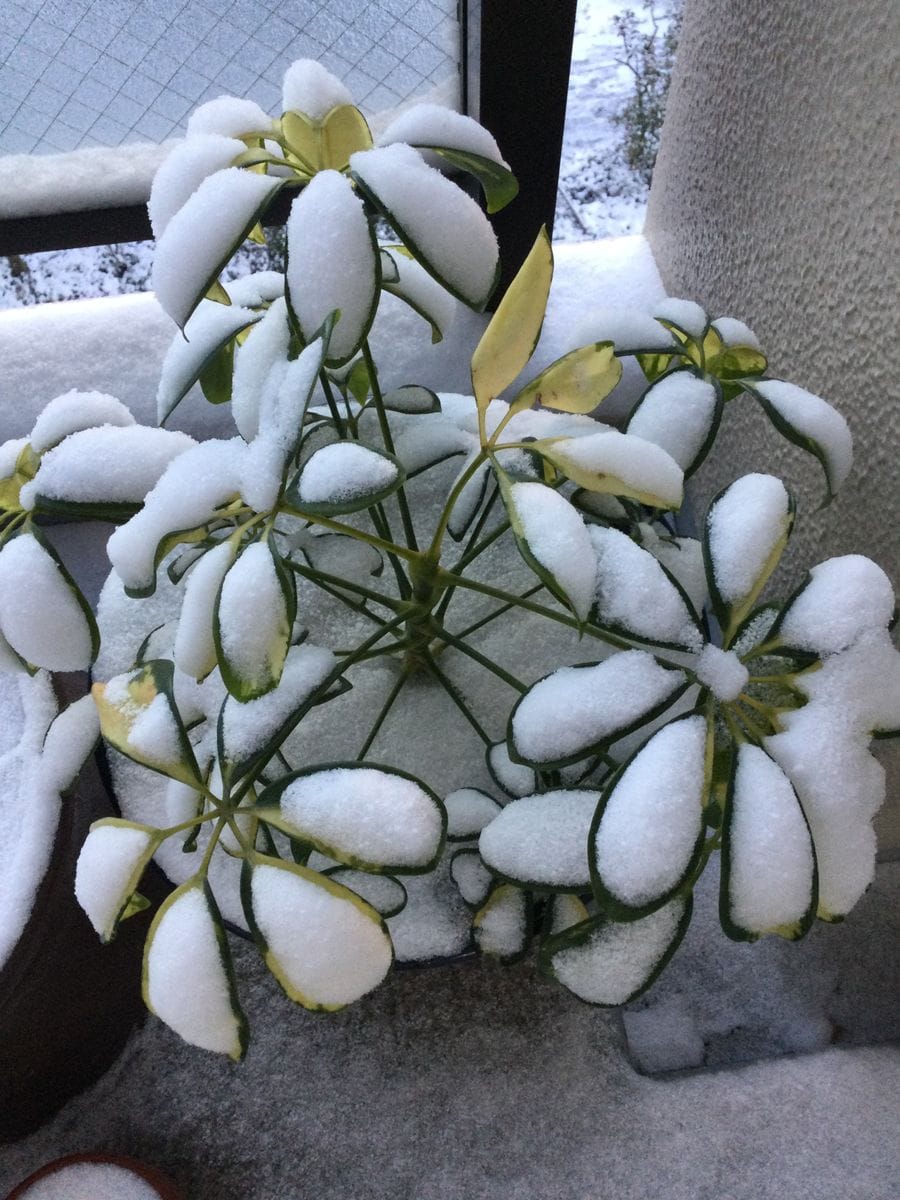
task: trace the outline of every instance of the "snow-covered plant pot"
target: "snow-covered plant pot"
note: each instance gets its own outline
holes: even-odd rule
[[[384,392],[368,336],[384,291],[405,301],[441,335],[451,312],[446,295],[481,308],[494,288],[498,249],[485,215],[432,162],[473,173],[493,208],[512,198],[516,187],[491,137],[471,120],[427,105],[407,111],[374,145],[341,83],[307,61],[287,72],[283,116],[274,122],[248,102],[224,99],[203,106],[156,180],[150,206],[157,235],[156,296],[181,328],[164,363],[157,402],[164,422],[196,381],[211,402],[229,403],[239,435],[197,444],[180,434],[139,427],[111,397],[70,395],[53,402],[23,444],[5,448],[6,543],[0,553],[1,631],[23,664],[59,666],[42,660],[47,620],[62,621],[78,667],[96,657],[94,693],[124,816],[94,825],[79,859],[76,894],[103,940],[144,903],[137,888],[152,857],[178,886],[156,912],[145,951],[144,996],[151,1009],[190,1042],[240,1058],[248,1037],[223,923],[247,927],[286,994],[310,1009],[332,1010],[358,999],[384,979],[394,959],[421,961],[471,946],[510,962],[535,946],[539,966],[588,1002],[618,1006],[645,990],[674,954],[690,919],[692,888],[712,855],[722,853],[721,925],[731,938],[802,937],[816,917],[839,920],[869,884],[875,856],[871,821],[885,786],[868,739],[900,729],[900,659],[890,640],[894,592],[878,566],[853,554],[821,563],[787,602],[757,603],[791,535],[796,506],[780,479],[756,473],[734,481],[710,505],[699,540],[675,532],[686,479],[710,452],[726,405],[757,401],[780,432],[823,462],[830,498],[850,470],[850,431],[831,405],[791,384],[765,378],[766,359],[747,326],[674,299],[651,314],[607,313],[608,337],[569,353],[518,388],[540,334],[553,271],[552,247],[543,232],[485,329],[471,361],[472,396],[436,395],[415,382]],[[120,521],[107,547],[113,568],[94,622],[32,522],[41,510]],[[288,218],[288,269],[222,284],[222,267],[281,189],[300,189]],[[620,380],[623,356],[636,356],[649,382],[623,433],[590,416]],[[41,577],[47,609],[21,603],[22,579]],[[400,245],[376,241],[376,218],[392,226]]]
[[[171,1180],[156,1168],[126,1156],[98,1154],[72,1154],[45,1165],[14,1188],[6,1200],[73,1200],[80,1195],[95,1200],[182,1200],[182,1194]]]
[[[84,677],[58,676],[54,685],[44,671],[31,678],[24,674],[0,673],[0,708],[2,712],[0,765],[3,781],[3,866],[0,889],[0,1141],[24,1135],[59,1108],[73,1094],[92,1082],[112,1063],[142,1011],[135,1001],[146,924],[127,929],[109,954],[98,944],[73,895],[76,860],[91,823],[112,813],[110,799],[92,758],[80,764],[99,736],[99,728]],[[68,707],[56,718],[57,702]]]

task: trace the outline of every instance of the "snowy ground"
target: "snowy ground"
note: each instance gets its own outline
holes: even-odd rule
[[[630,73],[616,61],[622,50],[612,24],[613,16],[629,6],[628,0],[579,0],[554,236],[559,240],[576,241],[640,232],[646,207],[646,187],[626,166],[617,148],[622,133],[611,120],[626,98],[630,85]],[[50,252],[14,259],[0,258],[0,309],[81,297],[112,295],[149,289],[154,242],[145,242]],[[264,267],[261,250],[249,249],[255,270]],[[238,273],[250,268],[246,262]]]

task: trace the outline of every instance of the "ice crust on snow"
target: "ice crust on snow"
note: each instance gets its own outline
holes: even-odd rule
[[[207,177],[168,223],[157,244],[153,268],[153,287],[160,305],[180,327],[184,326],[200,293],[227,259],[240,236],[252,222],[256,213],[282,182],[278,179],[229,166]]]
[[[172,341],[161,366],[157,394],[157,419],[162,423],[213,353],[239,331],[260,320],[260,315],[236,302],[228,305],[202,300],[186,324],[183,338],[179,333]]]
[[[298,488],[300,500],[310,503],[337,503],[346,502],[382,491],[396,480],[398,475],[397,467],[390,459],[358,443],[342,442],[322,447],[310,457],[303,469]]]
[[[377,145],[385,146],[398,142],[425,147],[444,147],[463,151],[483,157],[506,166],[495,139],[490,132],[473,119],[444,106],[430,103],[423,103],[412,106],[393,120],[377,139]]]
[[[118,824],[97,825],[90,831],[83,845],[77,862],[75,878],[75,895],[97,933],[106,941],[111,936],[116,918],[137,885],[134,877],[139,865],[151,847],[152,839],[149,831]]]
[[[322,342],[317,340],[304,348],[300,355],[269,378],[274,386],[266,387],[260,401],[257,433],[248,448],[241,476],[241,493],[248,505],[260,513],[274,509],[277,502],[286,465],[300,437],[303,421],[322,361]]]
[[[21,1193],[21,1200],[77,1200],[81,1197],[88,1197],[92,1200],[160,1200],[158,1191],[134,1172],[118,1164],[87,1162],[70,1163],[38,1180]]]
[[[257,542],[248,546],[224,576],[220,589],[217,615],[221,648],[231,668],[239,678],[256,686],[262,685],[278,666],[274,659],[280,636],[287,626],[287,605],[269,545]]]
[[[311,1006],[337,1007],[351,1003],[382,982],[392,962],[391,943],[380,924],[373,920],[348,897],[341,896],[289,869],[262,864],[254,867],[251,878],[251,891],[254,919],[268,947],[268,952],[293,989]]]
[[[626,923],[602,922],[583,945],[562,949],[552,956],[552,964],[555,977],[584,1001],[602,1005],[620,1005],[642,987],[675,936],[684,911],[684,902],[676,898],[655,912],[637,921]]]
[[[511,801],[480,834],[479,851],[486,865],[497,873],[521,883],[558,888],[579,889],[590,885],[587,853],[588,831],[600,796],[599,792],[579,790],[556,790]]]
[[[197,443],[186,433],[133,424],[123,425],[102,425],[73,432],[44,454],[35,478],[22,487],[20,495],[23,506],[31,510],[39,494],[51,499],[81,503],[140,503],[156,484],[171,462]]]
[[[127,587],[141,588],[151,584],[154,577],[154,561],[157,545],[167,533],[200,525],[212,518],[217,507],[230,499],[238,491],[246,446],[240,438],[227,440],[212,439],[194,446],[172,461],[146,499],[144,507],[110,537],[107,549],[112,566]]]
[[[707,325],[707,315],[699,304],[690,300],[672,297],[668,297],[657,303],[654,309],[653,315],[678,327],[695,339],[701,337]]]
[[[615,430],[605,430],[557,443],[553,448],[553,456],[572,464],[579,469],[611,476],[615,480],[621,480],[628,490],[657,497],[671,508],[679,508],[683,497],[683,471],[667,451],[654,443],[631,433],[624,434]],[[611,484],[607,490],[617,492],[617,488]]]
[[[826,560],[811,569],[809,582],[786,610],[779,629],[779,637],[788,646],[813,651],[819,654],[833,654],[847,648],[864,632],[881,628],[885,630],[893,619],[895,600],[892,584],[886,574],[876,563],[862,555],[851,554]]]
[[[283,78],[282,96],[283,112],[296,111],[304,113],[314,121],[320,121],[335,107],[353,103],[352,95],[343,83],[316,60],[305,58],[295,61],[288,67]]]
[[[785,533],[789,515],[789,495],[782,481],[775,476],[753,473],[741,477],[728,487],[711,508],[707,520],[710,553],[716,585],[723,600],[729,604],[740,602],[748,596]]]
[[[283,816],[322,850],[341,860],[414,870],[424,867],[436,854],[443,833],[442,813],[429,795],[414,781],[373,768],[334,768],[301,777],[291,782],[282,793],[280,805]]]
[[[496,817],[501,810],[501,806],[490,796],[475,788],[461,788],[447,795],[444,802],[448,817],[447,835],[452,841],[476,837],[486,825]]]
[[[242,704],[229,696],[225,702],[222,719],[222,737],[225,757],[232,762],[241,763],[260,750],[283,724],[322,682],[335,665],[336,661],[331,650],[307,643],[289,649],[278,687],[256,699]]]
[[[595,863],[606,889],[625,904],[635,907],[652,902],[676,885],[686,870],[702,827],[702,804],[705,779],[706,720],[697,715],[670,724],[654,734],[625,769],[607,801],[595,838]]]
[[[52,670],[69,671],[88,669],[92,655],[91,632],[85,615],[54,559],[32,534],[25,533],[12,538],[0,551],[0,631],[8,643],[26,662]]]
[[[675,643],[693,649],[700,647],[701,635],[681,595],[665,573],[654,555],[637,544],[625,534],[610,527],[591,525],[589,532],[596,556],[596,599],[598,619],[603,624],[614,624],[657,642]]]
[[[568,599],[577,616],[584,621],[587,617],[593,601],[596,576],[596,561],[591,539],[582,517],[572,505],[555,490],[537,482],[516,482],[510,488],[513,527],[518,526],[530,552],[541,566],[551,575]]]
[[[760,748],[745,743],[739,749],[729,833],[730,847],[729,901],[731,918],[738,926],[751,932],[762,932],[799,921],[808,910],[811,899],[814,860],[808,831],[799,802],[787,777],[778,765]]]
[[[293,202],[287,224],[288,254],[287,279],[292,305],[305,339],[312,338],[335,309],[340,313],[329,342],[328,359],[343,361],[350,357],[362,342],[373,315],[377,295],[378,273],[378,253],[362,202],[348,179],[336,170],[318,172]]]
[[[189,117],[186,128],[188,137],[217,134],[225,137],[236,138],[246,134],[271,130],[272,120],[259,105],[248,99],[226,95],[222,95],[199,106]]]
[[[202,890],[196,886],[186,889],[169,904],[156,925],[149,947],[145,952],[146,996],[150,1009],[186,1041],[207,1050],[236,1055],[239,1041],[238,1021],[232,1009],[229,984],[210,908]]]
[[[852,436],[846,421],[840,413],[823,399],[790,382],[775,380],[767,380],[753,384],[755,388],[792,427],[821,446],[824,452],[830,489],[836,492],[845,480],[852,466]]]
[[[158,169],[154,178],[148,203],[148,212],[154,237],[159,239],[170,221],[207,177],[229,166],[248,147],[239,140],[216,133],[196,135],[178,143]]]
[[[716,410],[717,397],[714,385],[686,370],[665,375],[648,389],[628,423],[628,432],[664,448],[684,471],[688,470],[700,451],[709,433]]]
[[[37,418],[27,440],[36,454],[40,454],[60,442],[70,433],[95,426],[133,426],[136,420],[128,408],[113,396],[98,392],[82,392],[74,389],[55,398],[48,403]]]
[[[452,291],[469,303],[479,305],[486,301],[493,286],[498,258],[497,240],[492,228],[478,205],[440,172],[426,165],[417,151],[406,145],[396,144],[352,154],[350,161],[351,171],[384,207],[388,218],[407,234],[428,263]],[[441,212],[441,222],[435,223],[431,217],[434,212]]]
[[[740,660],[736,652],[724,650],[712,644],[706,644],[694,662],[693,668],[700,683],[709,688],[717,699],[726,703],[737,699],[749,680],[749,670]]]
[[[279,297],[274,300],[260,322],[253,327],[243,345],[237,349],[232,384],[232,415],[237,429],[246,441],[250,442],[258,433],[260,408],[271,388],[277,389],[281,376],[275,369],[286,364],[290,335],[285,299]]]
[[[517,752],[537,763],[557,761],[587,750],[595,744],[607,741],[665,702],[685,682],[682,672],[663,669],[647,651],[631,650],[618,653],[593,666],[561,668],[537,683],[523,696],[512,718],[512,734]]]

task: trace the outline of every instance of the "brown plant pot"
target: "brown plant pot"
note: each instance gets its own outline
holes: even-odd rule
[[[183,1200],[183,1195],[170,1178],[155,1168],[126,1156],[98,1154],[72,1154],[54,1161],[44,1166],[17,1185],[7,1196],[5,1200],[16,1200],[26,1194],[28,1189],[39,1181],[69,1166],[79,1164],[109,1164],[125,1168],[156,1190],[161,1200]]]
[[[84,766],[71,790],[64,795],[51,859],[23,933],[0,973],[0,1142],[22,1137],[55,1113],[70,1098],[96,1080],[114,1061],[143,1012],[140,984],[142,949],[151,916],[142,913],[126,922],[112,944],[103,946],[74,897],[75,863],[91,822],[115,811],[94,756]],[[54,684],[61,707],[85,693],[85,676],[55,676]]]

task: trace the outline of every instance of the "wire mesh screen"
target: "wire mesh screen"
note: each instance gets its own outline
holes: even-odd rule
[[[358,105],[369,114],[393,108],[411,98],[429,97],[458,108],[460,48],[455,0],[149,0],[2,0],[0,7],[0,154],[65,152],[88,146],[114,146],[137,141],[161,142],[182,132],[188,115],[199,103],[225,93],[251,98],[272,114],[280,111],[280,83],[285,68],[298,57],[313,57],[345,81]]]

